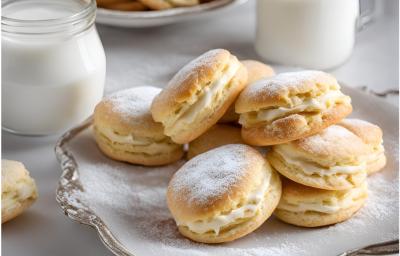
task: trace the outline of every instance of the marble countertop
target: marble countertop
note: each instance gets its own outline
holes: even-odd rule
[[[144,85],[163,86],[178,68],[194,57],[212,48],[227,48],[240,58],[259,59],[254,50],[253,46],[255,27],[255,1],[249,1],[247,4],[221,13],[208,18],[162,27],[138,29],[128,29],[97,26],[107,55],[107,70],[106,93],[131,86]],[[25,164],[37,182],[40,197],[36,204],[20,217],[2,226],[2,253],[9,256],[78,255],[112,255],[102,244],[95,231],[90,228],[78,224],[66,218],[55,200],[55,192],[61,171],[54,154],[53,148],[58,136],[44,137],[25,137],[13,135],[3,131],[2,136],[3,158],[21,161]],[[391,0],[379,5],[375,21],[357,35],[357,40],[353,54],[348,61],[338,68],[329,71],[341,81],[351,86],[358,87],[365,86],[374,91],[380,92],[390,89],[398,89],[399,84],[398,75],[399,66],[398,59],[398,1]],[[386,100],[398,106],[398,96],[388,96]],[[274,65],[278,72],[288,68]]]

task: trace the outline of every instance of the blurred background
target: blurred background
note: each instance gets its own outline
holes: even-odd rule
[[[259,54],[255,49],[257,22],[257,1],[249,0],[243,4],[212,12],[207,15],[173,24],[162,26],[138,28],[127,28],[97,24],[97,29],[104,47],[107,63],[105,94],[125,88],[144,85],[164,87],[168,81],[178,69],[192,59],[212,48],[226,48],[241,59],[252,59],[261,60],[273,66],[277,72],[301,69],[302,66],[294,64],[290,65],[272,61]],[[30,255],[34,256],[53,255],[63,256],[72,255],[111,255],[98,238],[97,234],[90,228],[74,223],[65,217],[55,199],[55,192],[60,174],[60,168],[54,156],[53,147],[58,137],[22,137],[3,132],[2,144],[3,150],[3,158],[16,159],[24,162],[36,180],[39,190],[40,200],[24,215],[2,227],[2,254],[7,255]],[[399,2],[395,0],[361,0],[362,8],[373,8],[362,27],[355,28],[355,44],[348,58],[339,64],[324,70],[334,74],[338,80],[347,85],[380,94],[389,91],[398,91],[399,83]],[[398,105],[398,94],[393,93],[385,97],[390,103]],[[294,45],[300,41],[301,33],[293,38]],[[279,32],[279,21],[274,25]],[[338,21],[342,18],[334,16]],[[323,31],[324,26],[318,28]]]
[[[256,35],[256,13],[257,1],[251,0],[244,4],[203,18],[160,27],[135,29],[118,28],[98,25],[98,30],[104,46],[107,58],[107,68],[106,93],[123,88],[138,85],[153,85],[162,87],[174,73],[177,70],[189,60],[212,48],[225,48],[231,51],[240,58],[264,60],[255,52],[254,43]],[[358,87],[366,86],[379,92],[399,88],[398,73],[399,68],[398,55],[399,38],[398,19],[399,3],[395,0],[360,0],[365,8],[374,6],[371,21],[360,32],[356,33],[356,40],[354,49],[349,58],[342,64],[335,68],[326,70],[336,75],[337,79],[351,86]],[[265,60],[268,64],[272,64],[278,72],[295,69],[295,67],[284,66]],[[397,105],[397,98],[391,101]]]

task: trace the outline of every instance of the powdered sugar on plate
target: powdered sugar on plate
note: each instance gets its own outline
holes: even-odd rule
[[[253,256],[282,255],[325,255],[328,249],[332,256],[348,249],[394,238],[397,236],[398,217],[397,212],[398,203],[397,172],[396,162],[394,158],[396,141],[386,138],[393,143],[385,144],[388,155],[388,167],[382,172],[369,177],[370,196],[365,206],[351,219],[345,222],[328,227],[312,229],[299,228],[283,223],[272,217],[256,231],[234,242],[217,245],[209,245],[193,242],[180,235],[166,204],[166,189],[171,176],[185,163],[182,161],[169,166],[150,168],[126,164],[113,161],[103,156],[96,147],[89,129],[71,141],[70,149],[79,164],[80,181],[85,191],[74,193],[75,197],[98,215],[108,227],[116,238],[134,255],[194,255],[198,256],[215,255]]]
[[[71,148],[76,154],[76,159],[79,163],[80,181],[85,189],[81,192],[77,191],[79,200],[95,212],[108,226],[117,238],[121,242],[136,255],[219,255],[224,252],[234,256],[249,255],[287,255],[288,252],[295,253],[304,250],[295,245],[279,243],[274,246],[249,246],[238,244],[231,244],[215,246],[192,242],[179,234],[175,222],[169,212],[166,203],[166,189],[171,176],[185,163],[181,161],[169,166],[150,168],[115,162],[106,158],[98,151],[89,131],[86,131],[74,141]],[[240,153],[236,153],[236,157],[241,158]],[[257,241],[254,236],[249,241]],[[231,168],[233,163],[227,163]]]
[[[354,109],[354,117],[361,118],[379,125],[384,133],[384,144],[388,162],[386,167],[380,172],[368,177],[369,197],[364,207],[350,220],[328,227],[307,229],[289,225],[279,221],[273,216],[254,232],[229,244],[210,245],[192,242],[180,235],[166,205],[166,189],[171,176],[185,163],[179,162],[169,166],[149,168],[126,164],[113,161],[103,156],[97,148],[89,128],[72,139],[68,144],[69,151],[75,158],[79,166],[79,180],[84,190],[66,195],[76,207],[88,207],[100,217],[117,240],[134,255],[157,256],[161,255],[186,256],[231,255],[235,256],[300,255],[336,255],[347,250],[370,244],[397,238],[399,218],[398,211],[398,119],[394,117],[398,110],[376,98],[368,97],[360,92],[345,87],[342,89],[352,97]]]

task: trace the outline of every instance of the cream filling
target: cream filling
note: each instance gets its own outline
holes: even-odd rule
[[[280,107],[272,109],[262,109],[257,111],[257,115],[254,117],[250,117],[249,113],[243,113],[238,121],[242,124],[254,123],[263,122],[271,122],[279,118],[287,115],[292,114],[303,112],[323,111],[329,108],[334,105],[333,103],[340,101],[350,103],[351,99],[340,91],[336,90],[337,91],[331,91],[318,97],[312,98],[304,101],[296,100],[293,101],[301,101],[296,106],[292,107]]]
[[[127,135],[120,135],[115,133],[112,129],[106,128],[101,128],[101,133],[111,140],[111,141],[123,144],[129,144],[142,146],[147,145],[148,145],[155,142],[153,140],[149,138],[139,137],[135,137],[131,134]]]
[[[166,124],[165,131],[167,135],[174,134],[177,127],[181,127],[183,125],[190,124],[194,122],[198,116],[199,113],[204,109],[211,108],[215,99],[221,96],[222,92],[226,87],[240,68],[240,62],[236,61],[229,65],[227,70],[220,78],[216,80],[209,86],[203,89],[203,94],[197,99],[193,105],[192,105],[185,111],[173,122]]]
[[[292,203],[282,199],[277,208],[278,209],[284,210],[292,212],[300,212],[313,211],[323,213],[332,214],[337,212],[343,209],[346,209],[352,207],[355,200],[356,200],[365,193],[366,187],[365,183],[360,187],[354,188],[347,191],[345,194],[338,198],[333,198],[328,201],[330,202],[294,202]]]
[[[303,157],[292,152],[282,150],[278,145],[274,149],[278,154],[282,156],[287,163],[295,166],[302,170],[302,171],[308,175],[318,174],[320,176],[324,176],[342,174],[353,174],[361,172],[366,169],[366,162],[361,160],[359,165],[338,165],[326,167],[319,165],[316,163],[310,162],[301,158]]]
[[[266,174],[260,187],[254,191],[250,194],[246,201],[248,203],[238,208],[234,209],[227,214],[221,215],[216,216],[211,219],[207,220],[200,220],[192,222],[177,222],[177,226],[186,226],[191,231],[198,234],[203,234],[209,231],[213,231],[217,236],[222,228],[243,218],[250,218],[255,216],[261,207],[266,193],[269,187],[271,177],[271,173],[265,172]]]
[[[177,144],[169,143],[169,140],[166,136],[166,139],[159,142],[157,142],[149,138],[139,137],[135,137],[131,135],[120,135],[116,134],[110,129],[105,128],[98,131],[102,134],[102,135],[111,141],[121,144],[136,146],[140,147],[140,150],[132,152],[135,153],[145,153],[150,155],[154,155],[171,152],[173,150],[179,145]]]

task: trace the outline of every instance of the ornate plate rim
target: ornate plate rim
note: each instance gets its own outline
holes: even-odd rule
[[[74,157],[68,150],[65,145],[70,141],[78,134],[88,128],[92,123],[92,117],[88,117],[84,122],[64,133],[57,142],[55,148],[55,152],[57,159],[61,166],[62,172],[56,191],[56,199],[66,216],[75,221],[95,228],[102,242],[113,254],[121,256],[134,256],[119,242],[99,216],[98,216],[88,207],[81,203],[83,207],[79,207],[72,202],[70,202],[68,195],[77,190],[83,191],[83,187],[80,183],[79,178],[78,166]]]
[[[80,205],[84,207],[79,207],[69,200],[68,195],[75,190],[83,191],[83,187],[80,183],[79,178],[78,166],[72,153],[66,148],[66,144],[72,140],[78,134],[91,126],[93,117],[91,116],[82,123],[66,132],[60,137],[55,146],[55,152],[57,159],[61,166],[62,172],[56,191],[56,199],[66,216],[79,223],[93,227],[97,232],[104,245],[114,254],[120,256],[136,256],[128,251],[118,239],[114,236],[110,230],[100,217],[84,204],[80,203]],[[383,100],[384,96],[367,90],[349,86],[340,82],[344,90],[352,91],[354,93],[364,94],[366,96],[372,95],[381,101],[391,106],[391,104]],[[391,107],[398,109],[395,105]]]

